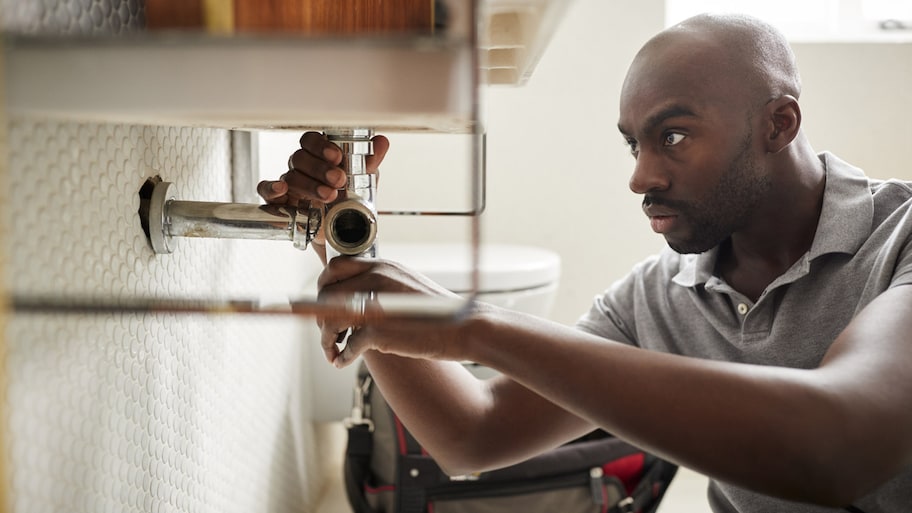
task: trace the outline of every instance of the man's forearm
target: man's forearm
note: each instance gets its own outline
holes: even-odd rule
[[[412,359],[369,351],[364,356],[373,377],[390,405],[413,435],[451,476],[503,467],[529,458],[592,430],[593,426],[504,376],[480,381],[460,363]]]
[[[810,378],[811,371],[726,363],[655,353],[612,342],[562,326],[508,311],[483,313],[474,330],[485,337],[470,337],[469,358],[501,371],[532,390],[581,417],[654,453],[723,480],[790,499],[826,501],[830,491],[828,477],[820,470],[831,462],[819,459],[838,452],[832,440],[821,436],[822,426],[833,426],[844,412],[830,394]]]
[[[463,446],[475,438],[471,432],[476,420],[483,417],[481,411],[488,407],[489,400],[485,386],[458,363],[412,359],[370,351],[363,355],[375,382],[389,404],[415,437],[435,458],[444,469],[463,469],[468,464],[465,460],[471,450]]]

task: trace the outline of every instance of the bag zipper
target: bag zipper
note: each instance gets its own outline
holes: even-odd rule
[[[607,497],[607,484],[614,484],[620,492],[622,496],[627,497],[623,484],[618,479],[611,477],[606,478],[600,467],[594,467],[585,473],[573,473],[525,481],[501,482],[494,481],[488,482],[483,480],[471,481],[456,481],[431,487],[426,490],[427,501],[442,501],[457,500],[469,498],[492,498],[526,494],[543,491],[575,487],[589,486],[594,505],[602,506],[602,511],[607,511],[610,505],[605,504]]]

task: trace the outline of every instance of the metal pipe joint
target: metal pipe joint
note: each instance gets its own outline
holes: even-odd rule
[[[174,251],[174,237],[276,240],[291,240],[298,249],[307,249],[322,227],[327,244],[327,256],[348,255],[376,256],[377,212],[375,205],[376,177],[367,172],[366,157],[373,154],[372,129],[340,129],[326,132],[327,138],[342,148],[343,158],[340,165],[347,174],[346,188],[339,190],[338,199],[328,205],[297,208],[290,206],[188,201],[174,199],[171,182],[155,183],[150,195],[141,199],[141,217],[153,250],[157,253],[170,253]]]
[[[338,199],[328,205],[324,218],[324,233],[328,247],[328,257],[336,256],[331,251],[344,255],[353,255],[376,256],[377,212],[375,204],[376,176],[367,172],[366,156],[373,155],[373,129],[341,129],[325,131],[327,138],[342,149],[343,157],[340,166],[346,173],[347,179],[345,188],[339,191]]]

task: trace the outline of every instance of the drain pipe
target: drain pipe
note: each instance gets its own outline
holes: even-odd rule
[[[326,136],[343,150],[343,159],[340,165],[347,174],[347,182],[335,201],[322,207],[308,208],[296,208],[291,206],[191,201],[177,200],[174,196],[172,183],[162,181],[149,181],[140,192],[141,201],[140,214],[141,222],[154,252],[161,254],[172,253],[176,246],[175,238],[200,238],[282,240],[292,241],[295,247],[302,250],[307,248],[321,227],[325,227],[328,258],[341,255],[377,256],[377,212],[375,204],[376,176],[367,173],[366,157],[373,154],[373,129],[340,129],[326,131]]]

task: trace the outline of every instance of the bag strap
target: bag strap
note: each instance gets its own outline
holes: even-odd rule
[[[372,433],[366,425],[354,425],[348,428],[348,441],[346,451],[346,460],[344,466],[344,482],[347,496],[355,513],[369,513],[373,512],[364,495],[364,486],[369,472],[370,458],[373,442]]]
[[[367,501],[364,492],[364,486],[370,471],[370,459],[373,448],[373,437],[374,425],[365,406],[368,400],[372,383],[372,377],[366,372],[359,372],[359,378],[354,388],[353,395],[353,406],[351,416],[344,420],[344,424],[348,432],[348,438],[344,466],[344,481],[347,497],[355,513],[373,513],[373,510]]]

